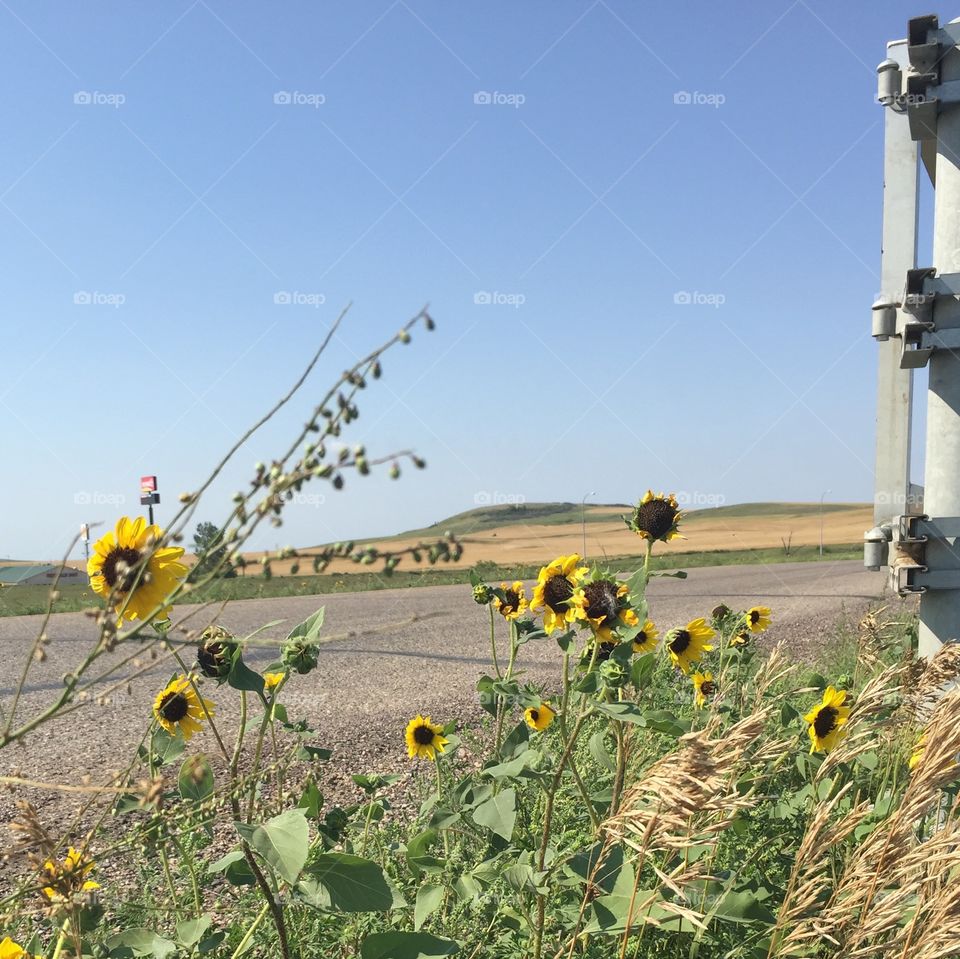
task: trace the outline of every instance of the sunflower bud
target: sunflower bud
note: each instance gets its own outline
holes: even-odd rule
[[[205,676],[222,682],[228,675],[233,665],[235,655],[239,647],[230,633],[219,625],[212,625],[203,630],[198,646],[197,655],[197,661],[201,671]]]
[[[282,649],[281,660],[284,666],[302,675],[311,672],[318,664],[318,649],[316,644],[303,642],[299,640],[293,640],[285,644]]]
[[[610,688],[619,688],[624,686],[628,682],[629,676],[627,670],[623,664],[613,659],[608,659],[599,665],[599,674],[602,684]]]
[[[473,597],[475,602],[480,605],[488,605],[494,600],[494,595],[491,589],[485,583],[481,583],[473,587]]]

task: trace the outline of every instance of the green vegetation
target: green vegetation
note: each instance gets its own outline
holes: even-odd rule
[[[200,602],[357,592],[385,589],[470,583],[471,568],[444,567],[398,570],[391,574],[373,571],[265,577],[257,574],[214,580],[191,593],[191,601]],[[650,569],[658,571],[715,566],[799,562],[814,562],[820,559],[817,547],[795,547],[788,556],[780,547],[775,549],[687,552],[653,557]],[[0,589],[0,617],[44,613],[47,607],[50,590],[44,586],[17,586]],[[100,600],[88,587],[72,585],[61,587],[55,612],[70,612],[101,606]],[[491,563],[480,563],[474,568],[490,581],[536,579],[540,565],[511,566]],[[823,561],[849,560],[862,558],[862,544],[825,546]],[[603,559],[605,565],[627,568],[637,563],[637,556],[618,556]]]
[[[623,614],[602,652],[594,623],[581,620],[552,629],[542,606],[515,620],[503,612],[511,597],[475,578],[473,596],[490,610],[491,667],[475,687],[488,718],[479,727],[456,715],[417,717],[384,733],[403,743],[420,774],[409,778],[368,770],[349,743],[333,754],[284,694],[317,668],[323,609],[293,628],[264,676],[244,661],[244,640],[210,626],[194,651],[200,671],[178,677],[162,691],[142,743],[120,773],[110,815],[88,834],[58,833],[33,806],[20,811],[32,844],[17,854],[24,872],[0,902],[0,927],[32,953],[55,956],[241,959],[244,955],[308,959],[474,959],[631,956],[635,959],[789,959],[846,955],[944,956],[954,954],[956,924],[938,920],[953,903],[960,860],[956,755],[960,747],[960,694],[940,694],[938,685],[960,667],[956,655],[943,656],[925,669],[907,668],[916,648],[914,623],[877,612],[830,638],[828,655],[814,667],[789,662],[783,650],[757,649],[771,611],[716,608],[694,644],[682,630],[655,637],[647,625],[644,569],[605,593],[603,576],[571,567],[565,575],[583,590],[583,612],[611,600]],[[533,642],[554,650],[557,674],[543,687],[523,681],[522,656]],[[324,795],[328,776],[347,773],[361,800],[336,806]],[[213,731],[232,700],[247,718],[233,743]]]

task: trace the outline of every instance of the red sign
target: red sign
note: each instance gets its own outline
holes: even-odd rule
[[[141,491],[145,493],[148,492],[152,492],[157,490],[157,480],[156,476],[141,476],[140,483]]]

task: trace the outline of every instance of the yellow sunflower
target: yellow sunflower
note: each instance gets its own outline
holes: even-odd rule
[[[187,574],[187,567],[179,561],[185,551],[179,547],[156,548],[162,537],[162,530],[156,525],[148,525],[142,516],[133,521],[123,516],[117,523],[115,531],[107,533],[94,544],[93,553],[86,566],[91,587],[96,593],[112,602],[116,611],[126,619],[146,619],[153,615],[164,616],[169,608],[164,606],[164,600]]]
[[[715,648],[707,642],[715,635],[715,631],[707,625],[704,618],[700,617],[688,623],[686,627],[674,629],[668,633],[665,641],[672,661],[685,675],[689,675],[691,666],[702,658],[704,652],[710,651]]]
[[[753,606],[745,613],[746,625],[751,632],[763,632],[769,627],[771,620],[771,611],[769,607],[763,606]]]
[[[50,902],[60,902],[71,899],[78,893],[98,889],[100,885],[93,880],[85,878],[94,870],[94,861],[85,857],[71,845],[64,860],[59,863],[47,859],[42,868],[43,879],[49,884],[42,887],[42,893]]]
[[[627,524],[634,532],[651,543],[658,540],[664,542],[679,537],[678,524],[682,516],[675,494],[655,494],[649,489],[635,508]]]
[[[0,959],[31,959],[31,956],[20,946],[9,937],[5,937],[0,943]]]
[[[708,671],[703,673],[698,672],[694,673],[692,681],[694,686],[695,696],[695,701],[698,708],[702,708],[706,703],[708,699],[714,696],[717,690],[717,685],[711,672]]]
[[[501,582],[501,589],[505,595],[503,601],[496,595],[492,601],[499,614],[508,620],[515,620],[526,610],[528,605],[525,595],[524,584],[520,581],[516,581],[511,585]]]
[[[544,608],[543,619],[544,630],[548,635],[555,630],[582,618],[584,614],[581,607],[576,601],[575,592],[583,578],[588,573],[588,568],[579,566],[580,558],[578,554],[559,557],[549,564],[541,568],[530,606],[531,611],[535,612],[540,609]]]
[[[432,722],[429,716],[418,715],[408,723],[405,732],[405,738],[409,759],[420,758],[435,761],[437,753],[443,753],[448,740],[443,736],[443,727]]]
[[[201,722],[205,717],[214,715],[214,703],[198,695],[189,677],[182,675],[176,677],[157,695],[153,708],[154,715],[159,724],[171,735],[175,735],[179,727],[185,741],[189,741],[193,734],[201,729]]]
[[[591,625],[596,636],[601,642],[608,643],[614,639],[613,630],[620,624],[631,626],[638,624],[638,618],[634,610],[627,605],[628,595],[628,585],[603,578],[587,583],[577,591],[572,601],[580,608],[583,618],[587,619]]]
[[[750,644],[751,636],[749,630],[744,629],[734,633],[730,638],[728,646],[735,648],[745,648]]]
[[[555,712],[548,702],[542,702],[539,706],[527,708],[524,713],[524,718],[527,724],[533,729],[539,732],[543,731],[549,727],[555,718]]]
[[[633,639],[633,652],[639,654],[649,652],[653,650],[657,644],[658,632],[651,620],[646,620],[641,631],[636,634]]]
[[[926,734],[924,733],[919,738],[913,750],[908,763],[909,769],[912,770],[919,764],[926,746]]]
[[[834,748],[845,733],[844,727],[850,715],[850,708],[843,705],[846,699],[846,692],[836,690],[833,686],[828,686],[821,701],[803,719],[809,724],[808,731],[811,742],[811,752],[829,752]]]
[[[280,685],[287,674],[284,672],[267,672],[263,674],[265,689],[271,690]]]
[[[927,735],[925,731],[919,738],[911,754],[908,764],[910,771],[914,770],[920,762],[927,745]],[[956,758],[950,762],[951,768],[960,768],[960,764]]]

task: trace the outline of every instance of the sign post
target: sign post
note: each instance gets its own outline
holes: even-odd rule
[[[141,491],[140,504],[148,506],[148,516],[150,525],[154,524],[153,504],[160,504],[160,496],[157,490],[157,478],[154,474],[140,477],[140,487]]]

